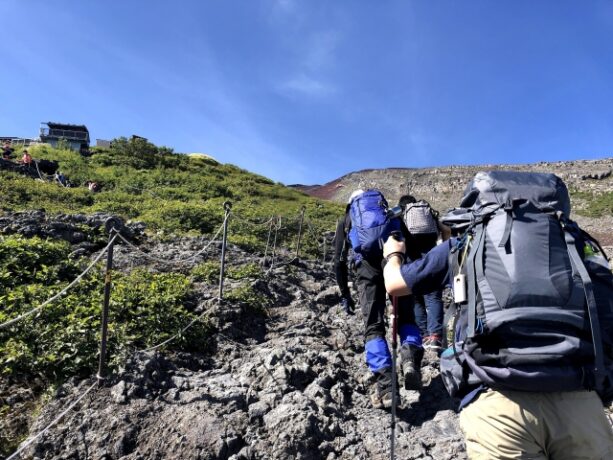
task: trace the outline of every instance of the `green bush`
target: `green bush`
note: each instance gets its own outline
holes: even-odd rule
[[[267,307],[269,307],[271,303],[270,299],[249,285],[244,285],[227,292],[224,297],[227,301],[240,303],[256,313],[266,315],[267,313]]]
[[[211,284],[215,284],[219,282],[220,262],[216,261],[205,261],[192,269],[190,273],[191,276],[194,281],[199,281]],[[258,279],[263,276],[263,272],[260,266],[254,262],[245,264],[230,266],[226,266],[225,273],[226,278],[233,280]]]
[[[129,139],[121,138],[113,141],[111,149],[98,148],[92,149],[93,155],[87,158],[67,149],[56,149],[46,145],[31,147],[34,158],[59,161],[61,170],[77,188],[64,188],[55,183],[36,181],[14,173],[0,172],[0,195],[2,199],[2,209],[12,211],[44,209],[51,214],[71,212],[76,213],[108,212],[117,214],[126,219],[144,221],[151,231],[179,235],[209,235],[217,231],[223,220],[223,202],[232,200],[234,215],[229,224],[229,241],[251,251],[264,251],[270,225],[261,225],[273,216],[281,216],[283,229],[278,233],[277,245],[294,250],[298,228],[297,219],[303,206],[306,208],[305,233],[302,243],[301,255],[318,256],[317,234],[334,229],[336,218],[344,212],[339,205],[320,201],[229,164],[220,164],[215,161],[172,153],[170,149],[156,146],[142,139]],[[88,181],[96,181],[102,185],[101,193],[90,193],[83,185]]]
[[[196,281],[205,282],[209,284],[219,283],[220,263],[216,261],[205,261],[192,269],[190,273],[195,282]]]
[[[18,322],[6,329],[0,330],[0,374],[4,376],[39,375],[50,381],[74,375],[87,375],[92,373],[96,366],[99,347],[103,281],[103,272],[97,267],[63,297],[45,307],[37,313]],[[178,273],[152,274],[142,270],[136,270],[128,274],[114,273],[111,297],[108,348],[112,366],[117,366],[129,351],[148,347],[161,342],[177,333],[196,317],[189,306],[193,303],[190,279]],[[66,244],[34,238],[4,237],[0,239],[0,324],[39,305],[65,287],[84,267],[86,262],[77,263],[67,258],[71,248]],[[205,321],[188,330],[171,344],[173,349],[205,350],[211,327]]]
[[[577,199],[582,202],[583,206],[575,210],[578,214],[590,217],[600,217],[613,215],[613,192],[605,192],[599,193],[574,191],[572,194],[573,199]]]

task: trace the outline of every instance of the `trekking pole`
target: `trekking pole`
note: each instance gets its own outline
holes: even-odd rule
[[[223,289],[225,270],[225,258],[227,241],[228,219],[229,215],[232,205],[230,201],[223,202],[223,204],[225,215],[224,213],[223,232],[222,246],[221,259],[220,276],[219,283],[219,299],[223,299]]]
[[[299,258],[300,246],[301,242],[302,230],[303,223],[305,211],[306,210],[305,206],[302,206],[301,209],[300,220],[298,234],[298,235],[295,258],[297,259]]]
[[[101,336],[99,362],[97,377],[100,386],[104,383],[105,366],[107,347],[108,324],[110,297],[112,282],[113,259],[114,239],[116,227],[120,228],[121,224],[116,218],[109,218],[105,223],[105,227],[109,234],[109,244],[107,252],[107,260],[105,274],[104,296],[101,323]]]
[[[396,422],[397,390],[397,312],[397,296],[391,296],[392,304],[392,313],[391,317],[392,327],[392,399],[391,422],[391,460],[395,460],[395,428]]]

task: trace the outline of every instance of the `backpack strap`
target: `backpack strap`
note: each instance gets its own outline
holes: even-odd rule
[[[510,244],[510,238],[512,230],[513,218],[513,206],[505,206],[504,209],[506,213],[506,219],[505,228],[500,242],[498,247],[502,248],[506,248],[506,253],[511,253]]]
[[[591,329],[595,358],[595,366],[594,370],[595,384],[596,391],[602,390],[605,377],[604,356],[602,342],[600,325],[596,302],[592,285],[592,281],[577,250],[575,243],[575,239],[567,225],[563,225],[565,232],[565,240],[569,255],[582,281],[584,289]]]
[[[477,227],[475,239],[476,243],[472,248],[467,257],[466,266],[466,270],[468,290],[468,314],[467,337],[471,338],[475,336],[476,315],[477,301],[476,297],[477,291],[477,280],[479,275],[477,272],[479,265],[481,266],[481,276],[483,276],[482,257],[483,259],[483,248],[485,240],[486,227],[482,224]],[[479,263],[479,257],[482,262]]]

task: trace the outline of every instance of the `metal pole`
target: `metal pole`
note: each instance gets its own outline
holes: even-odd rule
[[[270,242],[272,230],[273,224],[274,226],[274,220],[275,222],[274,216],[271,216],[269,230],[267,240],[264,257],[264,266],[266,266],[266,262],[267,254]]]
[[[99,359],[97,378],[101,386],[105,378],[105,366],[107,347],[108,324],[109,310],[110,296],[112,284],[113,256],[114,243],[113,239],[115,232],[115,227],[109,229],[109,241],[110,243],[107,252],[107,258],[105,274],[104,296],[102,314],[100,354]]]
[[[325,267],[326,259],[327,239],[325,233],[323,236],[323,256],[322,265],[324,265]]]
[[[297,244],[295,258],[297,259],[299,258],[300,246],[301,242],[302,230],[303,223],[305,210],[306,210],[305,206],[302,206],[301,211],[299,227],[298,234]]]
[[[228,219],[230,211],[232,206],[231,202],[227,201],[223,205],[225,213],[224,215],[223,236],[222,244],[221,263],[219,285],[219,299],[223,299],[223,288],[225,272],[225,258],[227,241]]]
[[[397,389],[397,310],[397,297],[392,295],[392,313],[391,317],[392,325],[392,398],[391,421],[391,460],[395,460],[395,429],[396,421]]]
[[[275,227],[275,232],[273,245],[273,249],[271,259],[271,269],[274,265],[276,253],[276,247],[277,241],[278,231],[281,227],[282,220],[281,216],[277,216],[277,221]]]

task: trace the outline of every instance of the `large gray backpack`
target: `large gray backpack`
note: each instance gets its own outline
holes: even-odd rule
[[[457,313],[454,344],[441,355],[441,371],[446,387],[452,396],[463,396],[478,386],[527,391],[570,391],[582,389],[596,390],[605,402],[613,401],[613,276],[603,250],[596,241],[569,219],[570,201],[566,186],[560,178],[552,174],[495,171],[477,174],[467,188],[460,206],[440,219],[461,235],[451,257]]]

